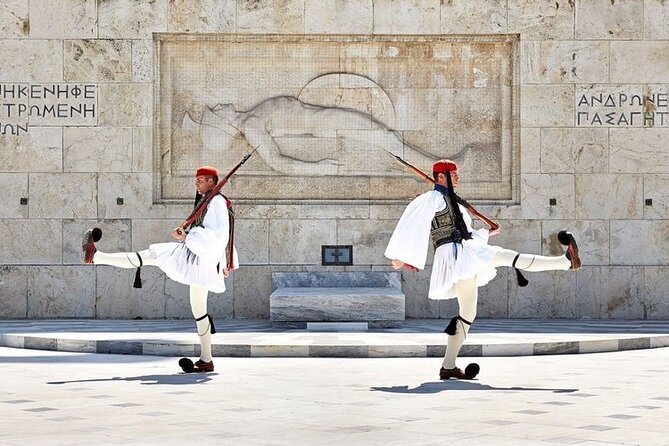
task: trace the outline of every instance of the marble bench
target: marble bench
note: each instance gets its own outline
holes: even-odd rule
[[[272,272],[272,281],[274,290],[270,296],[270,319],[275,327],[307,328],[309,323],[324,322],[365,322],[370,327],[400,327],[405,317],[405,297],[401,290],[400,273],[391,271],[335,272]]]

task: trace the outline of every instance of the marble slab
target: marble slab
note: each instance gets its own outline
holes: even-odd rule
[[[270,321],[366,321],[389,320],[404,320],[405,295],[396,288],[384,288],[368,287],[364,288],[324,287],[302,287],[298,288],[279,288],[270,295]]]

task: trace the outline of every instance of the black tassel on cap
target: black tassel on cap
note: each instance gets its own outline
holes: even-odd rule
[[[134,288],[142,288],[141,273],[141,268],[143,264],[143,263],[142,259],[138,252],[136,254],[139,260],[139,267],[137,267],[137,268],[133,285]]]

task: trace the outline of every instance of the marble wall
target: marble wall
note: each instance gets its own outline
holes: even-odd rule
[[[159,201],[161,145],[154,137],[163,98],[158,90],[154,33],[187,35],[226,33],[295,35],[409,35],[509,36],[518,39],[518,116],[511,122],[519,137],[516,203],[487,202],[479,208],[502,223],[503,231],[493,242],[512,249],[548,255],[561,253],[555,234],[561,228],[571,228],[580,242],[584,265],[578,273],[529,273],[530,286],[519,289],[512,271],[500,269],[494,281],[480,291],[479,317],[507,318],[580,318],[669,319],[669,241],[669,159],[667,155],[669,72],[669,3],[661,0],[554,0],[546,3],[527,0],[57,0],[49,1],[10,0],[0,3],[0,218],[6,234],[0,242],[0,318],[86,317],[105,318],[190,318],[186,287],[167,280],[161,272],[144,267],[144,289],[131,288],[133,272],[79,263],[80,238],[84,229],[96,225],[106,231],[101,250],[139,250],[151,243],[169,240],[169,231],[189,213],[189,204]],[[210,299],[210,313],[219,318],[268,318],[272,271],[389,270],[382,252],[406,201],[379,202],[390,190],[405,189],[407,198],[425,189],[419,182],[384,176],[322,187],[317,183],[286,183],[298,191],[316,187],[317,196],[345,201],[280,201],[281,196],[253,182],[233,184],[238,189],[257,190],[236,206],[241,267],[228,279],[229,291]],[[428,270],[402,273],[407,318],[450,318],[456,310],[455,302],[427,300]],[[354,244],[353,267],[321,267],[321,244]],[[470,179],[476,172],[462,171]]]

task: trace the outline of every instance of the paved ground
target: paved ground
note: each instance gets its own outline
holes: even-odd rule
[[[400,329],[372,329],[360,332],[329,332],[273,328],[269,321],[215,321],[218,332],[213,338],[213,356],[259,357],[443,357],[446,338],[443,330],[448,320],[408,320]],[[465,356],[519,356],[552,354],[601,352],[652,348],[669,346],[669,321],[586,320],[501,320],[479,319],[474,323],[461,353]],[[0,346],[88,353],[113,353],[168,356],[193,356],[200,350],[192,320],[26,320],[0,321]]]
[[[0,383],[0,445],[72,445],[111,444],[172,445],[181,444],[262,445],[598,445],[615,444],[638,445],[669,445],[669,386],[666,379],[669,368],[669,348],[649,349],[590,354],[476,358],[483,371],[475,382],[436,380],[440,359],[433,358],[215,358],[216,372],[211,374],[178,374],[176,358],[56,352],[24,349],[0,348],[2,371]]]

